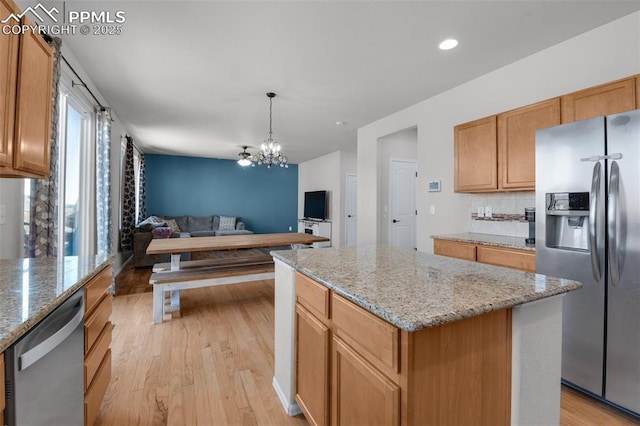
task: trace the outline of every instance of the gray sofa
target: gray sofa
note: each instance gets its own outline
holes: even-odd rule
[[[147,267],[157,263],[170,261],[170,255],[166,254],[158,255],[147,255],[145,251],[153,238],[152,230],[156,227],[163,227],[167,225],[166,221],[172,220],[176,223],[169,223],[175,226],[176,224],[179,229],[173,229],[171,233],[171,238],[184,238],[208,236],[237,235],[248,234],[252,234],[252,231],[245,229],[245,224],[236,218],[232,229],[228,217],[222,216],[224,229],[220,229],[221,216],[217,215],[201,216],[184,215],[182,216],[156,216],[159,221],[151,221],[152,225],[148,226],[148,219],[139,224],[134,233],[134,267]],[[186,260],[190,259],[189,253],[184,253],[181,259]]]

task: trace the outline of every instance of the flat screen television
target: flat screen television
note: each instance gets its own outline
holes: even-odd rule
[[[304,218],[307,219],[322,220],[326,220],[326,214],[327,200],[326,191],[315,191],[305,192],[304,199]]]

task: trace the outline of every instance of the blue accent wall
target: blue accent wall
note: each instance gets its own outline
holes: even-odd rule
[[[288,168],[274,167],[268,170],[265,166],[247,167],[240,167],[235,160],[228,160],[152,154],[145,154],[146,166],[146,201],[148,214],[173,216],[184,215],[209,215],[213,214],[239,217],[249,230],[259,233],[289,232],[289,226],[297,233],[298,165],[290,164]]]

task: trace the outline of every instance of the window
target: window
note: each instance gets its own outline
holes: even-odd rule
[[[95,164],[95,116],[92,105],[78,93],[78,89],[72,89],[71,81],[63,76],[61,80],[59,135],[59,148],[58,171],[59,175],[58,208],[58,256],[89,255],[95,253],[95,242],[96,238],[95,225]]]

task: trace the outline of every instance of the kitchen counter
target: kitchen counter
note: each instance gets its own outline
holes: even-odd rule
[[[533,251],[535,252],[535,245],[525,244],[525,237],[517,237],[476,233],[456,233],[454,234],[432,235],[431,239],[437,239],[476,244],[515,249]]]
[[[578,282],[545,276],[413,251],[382,246],[313,250],[273,251],[273,256],[378,316],[407,331],[412,331],[443,324],[497,310],[511,307],[579,289],[582,285]]]
[[[0,260],[0,353],[6,349],[77,290],[81,288],[104,267],[112,261],[111,256],[102,255],[98,256],[53,258],[35,258]]]

